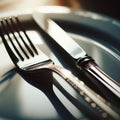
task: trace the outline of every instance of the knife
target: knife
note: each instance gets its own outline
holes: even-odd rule
[[[83,50],[81,46],[76,43],[59,25],[47,16],[47,14],[40,13],[35,12],[34,14],[33,12],[33,17],[36,22],[39,26],[42,31],[43,31],[44,35],[44,37],[47,36],[46,38],[49,36],[49,39],[45,39],[43,40],[50,45],[50,42],[56,50],[57,51],[63,51],[60,53],[62,56],[63,60],[69,58],[69,60],[68,65],[69,63],[72,65],[71,63],[73,63],[74,68],[79,69],[82,71],[101,92],[110,102],[115,103],[115,102],[119,103],[120,97],[120,84],[116,81],[114,80],[108,75],[98,66],[93,58],[87,55],[87,53]]]

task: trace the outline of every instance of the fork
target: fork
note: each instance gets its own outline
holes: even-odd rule
[[[50,99],[53,99],[48,96],[56,97],[51,90],[52,85],[52,81],[49,79],[52,79],[52,72],[54,72],[61,76],[64,80],[68,82],[79,94],[87,103],[92,109],[92,110],[87,107],[83,105],[85,108],[83,112],[89,116],[90,118],[101,119],[106,119],[108,120],[112,118],[112,119],[116,119],[116,120],[120,118],[117,112],[113,109],[114,107],[112,106],[100,96],[93,91],[80,80],[71,73],[71,72],[60,66],[55,65],[53,61],[44,54],[38,47],[33,44],[23,27],[18,17],[8,17],[10,18],[5,18],[1,19],[0,24],[1,22],[0,31],[2,40],[5,46],[8,53],[16,67],[19,74],[29,83],[46,93],[46,94]],[[74,117],[68,113],[67,119],[70,118],[70,119],[74,119]],[[68,110],[64,109],[62,106],[58,108],[62,109],[61,108],[66,111]],[[42,80],[38,80],[40,79],[44,79],[44,81]],[[60,101],[57,99],[56,99],[56,100]],[[65,113],[64,116],[66,116]]]

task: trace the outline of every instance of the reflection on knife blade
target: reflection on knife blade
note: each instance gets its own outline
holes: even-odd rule
[[[118,106],[119,105],[120,95],[120,84],[118,83],[101,70],[101,69],[95,62],[91,57],[87,56],[86,52],[71,38],[69,37],[65,31],[52,20],[47,17],[47,15],[40,14],[35,13],[33,16],[35,20],[42,30],[44,31],[50,36],[48,40],[49,41],[55,45],[53,46],[56,46],[62,50],[61,55],[65,54],[65,57],[62,59],[66,59],[70,58],[70,62],[72,62],[74,66],[74,67],[78,68],[83,71],[83,72],[98,88],[104,96],[106,98],[111,102],[116,104],[116,102]],[[60,49],[55,49],[58,50]],[[111,100],[110,98],[111,96]]]

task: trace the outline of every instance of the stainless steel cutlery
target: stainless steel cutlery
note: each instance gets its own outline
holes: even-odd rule
[[[40,31],[44,33],[43,37],[47,37],[43,40],[48,44],[49,47],[50,45],[53,46],[54,44],[55,48],[54,46],[55,51],[59,51],[59,53],[58,54],[62,56],[62,60],[65,61],[69,61],[66,63],[71,65],[69,66],[73,66],[73,68],[77,70],[78,69],[84,73],[94,85],[93,88],[95,85],[104,96],[105,97],[113,103],[118,103],[117,106],[119,105],[120,95],[120,84],[114,80],[108,75],[98,66],[93,58],[87,55],[87,54],[72,38],[58,25],[44,13],[35,12],[33,15],[33,17],[38,25],[40,26]]]

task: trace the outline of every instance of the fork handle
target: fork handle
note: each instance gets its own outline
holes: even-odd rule
[[[110,106],[112,105],[108,105],[110,104],[100,96],[97,94],[87,86],[85,85],[83,81],[80,80],[76,77],[69,71],[62,67],[54,65],[53,65],[50,67],[48,68],[50,69],[58,74],[72,86],[79,94],[87,103],[97,114],[99,114],[101,119],[105,119],[109,120],[111,117],[115,119],[116,120],[120,118],[120,117],[117,112],[112,109],[114,108]]]

